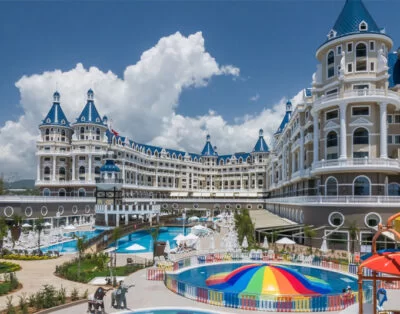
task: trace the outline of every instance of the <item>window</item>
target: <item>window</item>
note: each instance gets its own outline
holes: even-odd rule
[[[49,167],[45,167],[44,170],[44,174],[46,175],[50,175],[50,168]]]
[[[388,195],[391,196],[400,196],[400,184],[396,183],[390,183],[388,186]]]
[[[327,160],[334,160],[338,159],[338,153],[328,153],[327,156]]]
[[[330,90],[326,92],[326,95],[331,95],[339,93],[338,92],[338,90],[336,89],[332,89],[334,90]]]
[[[353,51],[353,44],[352,43],[348,43],[347,46],[347,52],[350,53]]]
[[[392,122],[393,124],[393,115],[387,115],[387,123],[391,124]]]
[[[336,178],[332,177],[329,177],[326,182],[326,195],[329,196],[337,196],[338,194],[338,184]]]
[[[388,135],[387,139],[387,143],[390,144],[392,144],[392,135]]]
[[[362,31],[367,31],[368,29],[368,24],[364,21],[362,21],[359,25],[359,30]]]
[[[50,190],[48,188],[44,188],[46,189],[43,189],[43,196],[50,196],[51,194]]]
[[[400,144],[400,135],[395,135],[394,138],[394,143],[396,144]]]
[[[95,174],[100,174],[100,168],[101,167],[97,166],[95,168]]]
[[[368,152],[353,152],[353,158],[365,158],[369,156]]]
[[[353,71],[353,65],[354,64],[350,63],[347,65],[347,69],[348,73],[352,73]]]
[[[367,176],[360,176],[355,179],[353,184],[354,188],[354,195],[359,196],[371,195],[370,194],[370,182]]]
[[[367,129],[363,128],[359,128],[355,130],[353,134],[353,143],[354,145],[363,144],[369,144],[369,133]]]
[[[370,65],[370,71],[372,72],[376,71],[375,70],[374,64],[375,66],[374,62],[371,62]]]
[[[338,57],[339,56],[341,55],[342,51],[342,46],[337,46],[336,49]]]
[[[365,218],[365,222],[366,226],[370,227],[374,227],[379,226],[377,225],[381,223],[381,217],[376,213],[368,213]]]
[[[65,168],[63,167],[62,166],[59,170],[59,175],[64,176],[65,174]]]
[[[82,175],[83,174],[84,176],[85,172],[85,167],[83,166],[82,165],[79,169],[79,174]]]
[[[363,43],[359,43],[356,47],[356,71],[366,71],[367,69],[367,65],[366,60],[367,52],[366,45]]]
[[[353,107],[352,110],[352,115],[355,116],[369,116],[369,107]]]
[[[375,42],[374,41],[370,41],[370,51],[374,51],[375,49]]]
[[[327,64],[328,78],[333,77],[334,75],[334,52],[332,51],[331,50],[328,54],[327,60]]]
[[[333,131],[332,131],[328,133],[327,138],[327,147],[337,147],[337,133]]]
[[[395,122],[393,123],[399,124],[400,122],[400,115],[395,115],[394,117],[395,119],[394,120]]]
[[[79,156],[79,160],[84,161],[85,160],[85,156]]]
[[[330,111],[326,113],[326,120],[330,120],[333,119],[338,118],[338,110],[332,110],[334,111]]]
[[[78,196],[81,197],[85,197],[86,195],[86,193],[85,189],[81,188],[78,190]]]
[[[333,212],[329,215],[328,220],[330,225],[334,227],[339,227],[343,225],[345,220],[345,219],[344,215],[339,212]]]

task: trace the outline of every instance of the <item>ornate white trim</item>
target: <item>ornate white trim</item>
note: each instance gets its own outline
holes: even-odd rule
[[[323,130],[325,131],[329,130],[336,129],[340,128],[340,125],[332,121],[328,121],[330,122],[327,122]]]
[[[371,126],[374,124],[367,119],[362,117],[360,117],[353,121],[354,122],[349,123],[349,126],[353,127],[354,126]]]

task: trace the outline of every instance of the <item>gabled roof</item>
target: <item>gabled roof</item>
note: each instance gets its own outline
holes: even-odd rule
[[[328,41],[339,37],[352,34],[363,33],[381,33],[381,29],[380,29],[371,15],[365,6],[362,0],[347,0],[332,29],[335,34],[335,36],[331,38],[328,38]],[[360,30],[360,23],[364,21],[367,25],[367,30]]]
[[[264,153],[269,152],[269,148],[264,139],[263,135],[263,131],[261,128],[259,132],[259,137],[257,142],[253,150],[253,152],[259,153],[262,152],[260,153],[266,152]]]
[[[207,135],[206,139],[206,143],[201,153],[202,156],[218,156],[217,152],[214,149],[211,144],[210,139],[210,135]]]
[[[389,69],[388,70],[388,74],[390,75],[389,80],[389,88],[393,87],[397,85],[400,85],[400,61],[399,56],[400,48],[397,53],[392,53],[388,54],[388,65]]]
[[[85,106],[75,123],[80,123],[78,124],[86,123],[104,125],[104,124],[103,120],[98,112],[96,107],[94,103],[94,94],[92,90],[90,89],[87,94],[88,96],[87,102]]]
[[[59,101],[60,97],[60,94],[56,91],[53,95],[53,104],[51,108],[46,116],[43,120],[41,125],[54,125],[61,126],[70,127],[70,125],[62,109]]]
[[[284,129],[290,120],[292,111],[292,105],[290,101],[289,100],[286,104],[286,112],[284,117],[279,127],[275,133],[274,135],[277,135],[283,132]]]

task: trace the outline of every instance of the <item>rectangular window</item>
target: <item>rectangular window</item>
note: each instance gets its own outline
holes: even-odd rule
[[[395,121],[394,119],[395,122],[393,123],[399,124],[400,122],[400,115],[395,115]]]
[[[370,65],[370,71],[373,72],[375,71],[375,67],[374,64],[375,66],[374,62],[371,62]]]
[[[395,144],[400,144],[400,135],[396,135],[395,134],[394,139]]]
[[[334,75],[334,67],[330,67],[329,69],[328,67],[328,78],[335,76]]]
[[[367,152],[353,152],[353,158],[363,158],[368,157],[369,153]]]
[[[374,51],[375,49],[375,42],[374,41],[370,41],[370,51]]]
[[[387,115],[387,123],[392,124],[393,122],[393,116],[391,115]]]
[[[348,73],[352,73],[353,72],[353,68],[352,65],[354,64],[350,63],[347,65],[347,69]]]
[[[342,52],[342,46],[337,46],[336,50],[337,48],[337,55],[340,56]]]
[[[367,64],[366,60],[358,60],[356,63],[356,71],[366,71],[367,69]]]
[[[367,84],[356,84],[358,85],[353,85],[353,90],[360,90],[369,89],[369,85]]]
[[[79,156],[79,160],[85,160],[85,156]]]
[[[355,116],[369,116],[369,107],[353,107],[352,110],[352,115]]]
[[[326,120],[330,120],[333,119],[338,118],[338,110],[333,110],[335,111],[330,111],[326,113]]]
[[[353,51],[353,44],[352,43],[348,43],[347,46],[347,52],[350,53]]]
[[[330,153],[332,154],[327,154],[327,160],[333,160],[338,159],[338,154],[336,153]]]
[[[387,143],[390,144],[392,144],[392,135],[388,135],[387,139]]]
[[[330,90],[326,92],[326,95],[331,95],[339,93],[338,92],[338,90],[336,89],[332,89],[334,90]]]

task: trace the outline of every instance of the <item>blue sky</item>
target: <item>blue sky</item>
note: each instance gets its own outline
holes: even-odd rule
[[[63,109],[72,123],[85,103],[84,95],[87,88],[93,87],[98,110],[102,114],[111,115],[118,130],[136,141],[194,152],[201,152],[206,133],[211,133],[213,145],[217,145],[220,153],[251,151],[258,137],[258,129],[263,128],[267,143],[271,145],[271,137],[282,120],[285,100],[294,97],[302,89],[310,86],[312,75],[316,69],[315,51],[325,40],[346,0],[276,0],[272,1],[62,1],[0,2],[0,152],[0,162],[4,167],[0,172],[21,172],[21,163],[27,165],[20,177],[35,177],[35,143],[38,138],[38,126],[51,106],[51,95],[58,81]],[[380,27],[384,27],[393,40],[395,49],[400,45],[400,29],[398,21],[400,0],[365,0],[366,6]]]
[[[235,117],[254,113],[286,96],[291,97],[309,84],[316,65],[314,51],[325,39],[343,5],[344,0],[326,1],[220,1],[216,2],[208,1],[151,1],[135,2],[131,1],[47,2],[0,2],[0,40],[2,44],[0,63],[0,89],[2,113],[0,123],[10,119],[16,119],[23,111],[18,107],[19,93],[13,84],[24,74],[29,75],[55,69],[68,70],[81,61],[86,67],[96,66],[104,71],[111,70],[120,76],[126,66],[137,61],[143,51],[151,47],[162,37],[180,31],[184,36],[202,30],[207,51],[220,63],[233,64],[241,69],[241,78],[233,80],[215,76],[207,88],[185,90],[181,96],[177,112],[189,115],[199,115],[213,108],[231,122]],[[389,35],[400,44],[400,28],[398,24],[399,1],[367,1],[366,4],[380,26],[386,28]],[[248,99],[257,94],[261,97],[255,102]]]

